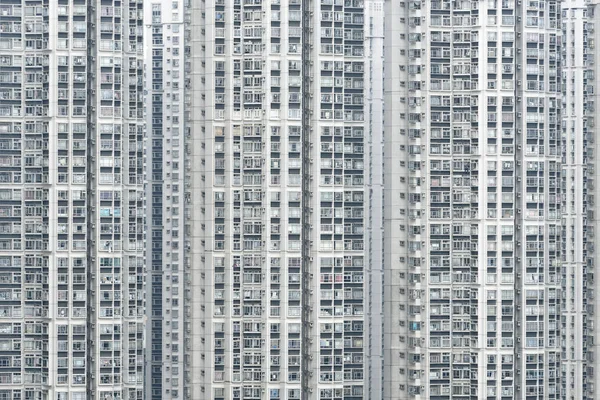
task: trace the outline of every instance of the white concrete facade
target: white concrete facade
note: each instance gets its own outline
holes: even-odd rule
[[[2,367],[0,397],[14,399],[51,399],[64,400],[142,398],[143,372],[143,224],[141,187],[143,183],[142,156],[143,119],[141,50],[141,1],[121,2],[105,1],[100,5],[90,1],[29,1],[13,0],[0,4],[0,40],[2,44],[2,120],[0,124],[2,159],[0,263],[2,267],[1,326]]]
[[[587,213],[593,210],[593,203],[589,202],[590,183],[593,179],[590,174],[590,147],[594,143],[593,130],[589,128],[588,117],[593,117],[593,102],[588,91],[589,86],[593,85],[593,74],[588,70],[593,63],[588,45],[593,24],[588,17],[588,6],[584,0],[562,1],[563,58],[562,63],[563,85],[563,132],[563,219],[563,298],[562,327],[563,347],[562,360],[563,398],[568,399],[592,398],[593,385],[588,385],[588,350],[590,343],[589,327],[593,318],[587,311],[590,293],[593,297],[593,273],[589,274],[588,260],[593,256],[593,230]]]
[[[597,138],[598,134],[598,120],[596,116],[595,108],[599,101],[599,93],[594,84],[591,83],[585,88],[589,110],[585,125],[590,135],[588,139],[587,159],[585,160],[588,164],[587,175],[588,212],[587,217],[589,226],[586,236],[591,247],[588,244],[587,272],[586,283],[588,287],[588,302],[586,310],[587,322],[584,332],[587,336],[588,340],[586,344],[588,365],[585,370],[587,377],[586,384],[590,398],[597,398],[599,389],[598,384],[600,377],[600,370],[597,366],[597,362],[600,351],[600,342],[598,314],[600,307],[600,296],[598,296],[597,284],[595,280],[598,263],[598,253],[594,251],[600,244],[596,235],[600,228],[600,218],[594,208],[600,195],[600,186],[598,182],[599,174],[596,161],[600,150],[600,142]],[[588,65],[589,77],[594,78],[600,74],[600,60],[598,51],[594,48],[600,41],[600,33],[597,28],[597,22],[600,17],[600,1],[594,0],[588,3],[588,17],[586,30],[588,38]]]
[[[189,218],[186,208],[190,197],[185,187],[185,179],[188,168],[185,145],[190,135],[186,125],[186,41],[184,19],[187,12],[183,1],[157,0],[144,2],[144,47],[146,131],[145,139],[146,223],[147,228],[146,241],[146,344],[145,399],[180,399],[190,395],[185,389],[188,378],[185,359],[191,347],[186,340],[190,332],[187,303],[188,299],[189,259],[185,256],[190,243],[186,241],[186,223]]]
[[[375,344],[374,354],[381,354],[379,342],[366,336],[366,292],[368,197],[365,185],[370,181],[376,192],[381,190],[381,180],[367,177],[368,144],[365,100],[367,72],[365,58],[366,13],[363,1],[256,1],[238,2],[220,1],[192,5],[191,145],[192,159],[192,329],[192,397],[294,399],[364,399],[367,370],[365,349],[369,343]],[[379,92],[375,112],[381,111],[381,83],[373,89]],[[381,280],[374,275],[373,281],[377,286]]]
[[[490,1],[414,1],[386,3],[385,200],[385,362],[384,399],[509,398],[547,399],[560,397],[561,228],[561,149],[560,2]]]

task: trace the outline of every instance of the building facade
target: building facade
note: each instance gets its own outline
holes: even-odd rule
[[[191,52],[192,64],[191,86],[192,218],[191,255],[192,261],[192,398],[353,399],[365,398],[365,349],[367,345],[365,300],[366,234],[369,195],[365,188],[367,155],[365,95],[365,28],[365,5],[362,0],[312,2],[296,0],[217,1],[192,4]]]
[[[106,1],[97,5],[93,2],[52,0],[28,1],[4,1],[0,7],[2,58],[0,90],[2,94],[2,116],[0,142],[2,151],[1,222],[0,256],[2,283],[0,330],[2,353],[0,397],[14,399],[142,399],[144,290],[143,271],[143,228],[142,165],[143,109],[141,100],[142,84],[141,2]]]
[[[384,351],[385,338],[384,311],[384,244],[386,240],[383,217],[385,184],[383,175],[384,161],[384,51],[384,1],[366,1],[365,6],[365,157],[365,193],[369,202],[365,210],[365,255],[366,259],[365,274],[365,392],[363,398],[381,398],[383,387]]]
[[[89,2],[87,15],[88,29],[87,55],[89,67],[87,79],[89,104],[87,124],[88,139],[87,150],[89,169],[87,178],[89,233],[89,241],[86,253],[88,258],[88,292],[90,307],[87,314],[88,332],[88,395],[100,398],[142,398],[144,379],[144,315],[145,309],[144,262],[144,245],[143,140],[144,134],[142,8],[142,1],[121,2],[116,0],[101,3]],[[78,6],[68,4],[61,8],[68,14]],[[66,27],[75,27],[75,23],[66,23]],[[57,6],[51,3],[48,8],[52,10]],[[69,41],[66,36],[63,40],[68,45]]]
[[[596,160],[600,150],[600,143],[597,139],[598,132],[596,112],[596,104],[599,104],[598,91],[594,82],[595,77],[600,75],[600,54],[594,46],[600,42],[600,34],[595,28],[596,22],[600,15],[600,1],[594,0],[588,3],[587,21],[584,30],[585,39],[587,39],[587,50],[584,59],[588,67],[587,85],[584,86],[584,97],[587,115],[584,126],[587,136],[579,135],[580,140],[585,139],[587,145],[584,162],[588,164],[586,178],[587,200],[587,213],[584,214],[585,230],[582,236],[585,236],[587,244],[587,255],[585,263],[587,301],[584,324],[582,331],[586,340],[583,345],[584,357],[588,361],[582,375],[568,375],[570,379],[574,377],[576,386],[580,381],[580,376],[583,378],[584,389],[584,395],[591,399],[598,396],[600,377],[600,370],[597,366],[597,361],[600,354],[600,334],[597,314],[600,309],[600,298],[595,281],[597,275],[598,253],[594,251],[600,244],[595,234],[600,228],[600,220],[598,213],[594,210],[595,202],[600,197],[600,188],[598,184],[599,175]],[[575,50],[578,46],[571,46],[577,57]],[[576,352],[581,348],[575,347]],[[580,108],[575,112],[581,112]],[[575,370],[575,374],[579,372]]]
[[[430,399],[505,398],[550,399],[562,397],[561,376],[561,280],[562,276],[561,109],[561,13],[559,1],[439,1],[386,2],[386,29],[385,202],[385,340],[384,398],[426,398]]]
[[[146,369],[145,394],[147,399],[180,399],[185,397],[184,357],[187,352],[185,342],[186,330],[185,291],[186,287],[185,264],[186,245],[185,240],[185,144],[186,140],[185,107],[185,69],[184,24],[185,10],[183,1],[145,1],[144,6],[144,45],[146,132],[145,147],[145,170],[146,255]]]
[[[590,344],[594,343],[591,333],[593,326],[593,309],[587,306],[594,292],[593,264],[594,250],[593,228],[589,212],[593,212],[593,204],[590,183],[593,189],[593,138],[594,103],[592,98],[593,92],[593,51],[589,45],[593,31],[593,19],[589,17],[588,4],[584,1],[562,1],[562,12],[563,57],[562,64],[563,86],[563,115],[562,119],[563,151],[563,260],[563,311],[562,336],[563,340],[562,361],[562,383],[564,399],[593,398],[593,386],[588,369]]]

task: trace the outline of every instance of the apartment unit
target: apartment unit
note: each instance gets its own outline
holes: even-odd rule
[[[124,2],[108,0],[99,4],[82,0],[8,0],[0,4],[0,41],[2,49],[0,70],[1,116],[0,262],[1,266],[0,344],[1,350],[0,397],[14,399],[141,399],[143,380],[143,230],[142,166],[143,109],[142,104],[141,1]]]
[[[505,398],[552,399],[562,396],[561,313],[562,246],[561,89],[561,13],[559,1],[463,1],[435,0],[386,3],[385,116],[385,318],[386,342],[384,378],[384,398],[426,398],[430,399]]]
[[[191,7],[191,167],[192,230],[191,234],[192,328],[192,398],[244,399],[356,399],[365,398],[365,349],[368,338],[365,327],[366,229],[369,196],[365,188],[368,161],[366,132],[365,87],[365,32],[367,25],[364,0],[326,0],[315,2],[296,0],[192,2]]]
[[[186,278],[184,274],[186,245],[185,240],[185,190],[184,186],[185,150],[185,118],[184,21],[185,11],[183,1],[144,1],[144,45],[146,136],[145,143],[146,189],[145,193],[146,235],[146,337],[145,348],[146,364],[145,399],[184,399],[184,358],[187,351],[185,344],[185,298]]]

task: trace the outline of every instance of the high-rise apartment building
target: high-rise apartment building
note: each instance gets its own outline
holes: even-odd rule
[[[88,331],[87,358],[88,367],[87,385],[88,397],[107,398],[142,398],[144,363],[144,236],[143,147],[144,125],[143,80],[142,2],[112,0],[79,4],[60,1],[47,3],[51,14],[50,31],[55,20],[54,10],[59,9],[57,47],[67,50],[77,43],[87,52],[87,85],[80,88],[87,91],[88,102],[87,129],[82,126],[83,135],[73,129],[71,140],[68,131],[58,131],[58,143],[64,138],[68,148],[72,140],[73,150],[86,150],[81,156],[87,156],[88,175],[82,170],[78,181],[74,171],[72,182],[86,183],[87,196],[88,246],[84,253],[87,257],[87,284],[89,303],[87,314]],[[69,75],[69,57],[76,59],[69,51],[64,51],[68,68],[61,67],[59,56],[58,88],[82,81],[77,75],[76,61],[73,61],[73,73]],[[78,299],[67,284],[64,291],[58,286],[58,310],[60,316],[61,294],[69,298]],[[64,128],[68,128],[70,118],[61,107],[59,99],[58,115],[64,118]],[[75,16],[70,13],[79,7],[83,11],[83,5],[87,5],[87,15]],[[71,225],[66,228],[76,234],[86,227]],[[87,149],[84,141],[75,146],[79,138],[87,140]],[[75,103],[71,115],[78,116]],[[75,167],[77,158],[74,151],[72,158]],[[60,172],[61,161],[59,148],[58,166]],[[87,22],[87,34],[83,38],[83,33]],[[69,38],[68,30],[72,30],[73,39]],[[60,263],[57,271],[60,278],[61,268]],[[50,100],[55,99],[50,90]],[[63,273],[69,274],[65,265]],[[59,229],[61,215],[59,206]],[[66,99],[71,98],[67,90]],[[66,78],[67,84],[60,84]]]
[[[590,48],[590,35],[593,31],[593,21],[588,15],[588,7],[585,1],[562,1],[562,34],[563,58],[562,62],[563,92],[562,116],[563,154],[563,227],[562,280],[563,284],[562,341],[562,393],[565,399],[576,399],[593,398],[593,386],[588,369],[590,345],[594,342],[590,331],[593,327],[593,308],[588,308],[589,297],[594,294],[593,263],[594,246],[592,220],[589,213],[593,213],[593,201],[589,202],[593,187],[593,135],[594,103],[592,98],[593,92],[593,73],[590,69],[594,64],[593,53]]]
[[[185,370],[184,359],[188,350],[185,346],[186,329],[185,324],[185,298],[186,278],[184,271],[186,246],[185,239],[185,196],[184,179],[186,134],[185,129],[185,69],[184,24],[185,10],[183,1],[157,1],[144,1],[144,26],[146,133],[145,151],[146,179],[146,269],[148,274],[146,278],[146,377],[145,394],[147,399],[184,399]]]
[[[365,310],[365,390],[363,398],[382,398],[383,382],[385,332],[386,322],[384,318],[383,289],[383,282],[385,226],[383,220],[385,184],[383,175],[384,159],[384,84],[384,1],[378,0],[365,1],[365,116],[365,193],[369,202],[365,210]]]
[[[584,396],[590,399],[598,396],[600,377],[600,369],[597,365],[600,354],[600,334],[598,314],[600,307],[600,298],[595,279],[597,275],[598,255],[597,249],[600,243],[595,233],[600,232],[599,213],[595,210],[596,200],[600,199],[599,171],[596,160],[600,151],[600,141],[597,137],[598,131],[597,105],[600,104],[599,93],[595,77],[600,76],[600,54],[594,46],[600,42],[600,33],[595,28],[596,22],[600,16],[600,1],[594,0],[588,2],[587,18],[584,28],[584,45],[586,49],[584,59],[587,64],[587,74],[583,92],[585,104],[585,130],[575,139],[584,140],[587,146],[583,161],[587,166],[584,176],[587,199],[576,198],[576,201],[587,203],[587,211],[584,215],[584,230],[582,235],[587,245],[585,256],[581,265],[585,272],[585,279],[580,287],[586,287],[587,303],[584,309],[583,329],[579,331],[570,330],[575,337],[584,335],[585,343],[577,347],[573,346],[575,351],[581,351],[583,356],[587,361],[586,365],[573,375],[568,371],[568,379],[575,378],[576,385],[582,382]],[[581,100],[579,100],[575,113],[581,113]],[[575,303],[576,307],[583,301],[576,297]],[[576,57],[578,46],[571,45]],[[573,22],[576,31],[582,28]],[[568,273],[579,273],[578,268]],[[576,237],[575,246],[581,246]],[[577,252],[581,247],[574,247]],[[585,292],[581,289],[580,296]],[[581,227],[576,227],[580,232]],[[574,148],[575,153],[579,150]],[[575,73],[574,78],[578,77]]]
[[[82,0],[10,0],[0,3],[0,75],[1,109],[0,134],[1,163],[0,180],[0,286],[0,397],[8,399],[141,399],[143,382],[143,320],[144,314],[143,247],[142,146],[143,128],[142,83],[141,1],[104,1],[100,3]]]
[[[384,374],[384,398],[426,398],[430,399],[505,398],[550,399],[561,397],[561,359],[562,262],[561,219],[563,215],[561,185],[562,130],[561,21],[560,1],[463,1],[436,0],[386,3],[385,118],[385,264],[386,360]]]
[[[315,2],[296,0],[272,0],[232,1],[192,2],[191,56],[192,60],[191,90],[192,214],[192,398],[244,399],[358,399],[365,398],[365,348],[369,340],[365,323],[366,233],[369,193],[364,190],[368,177],[365,96],[366,69],[365,32],[368,27],[363,0],[326,0]]]

